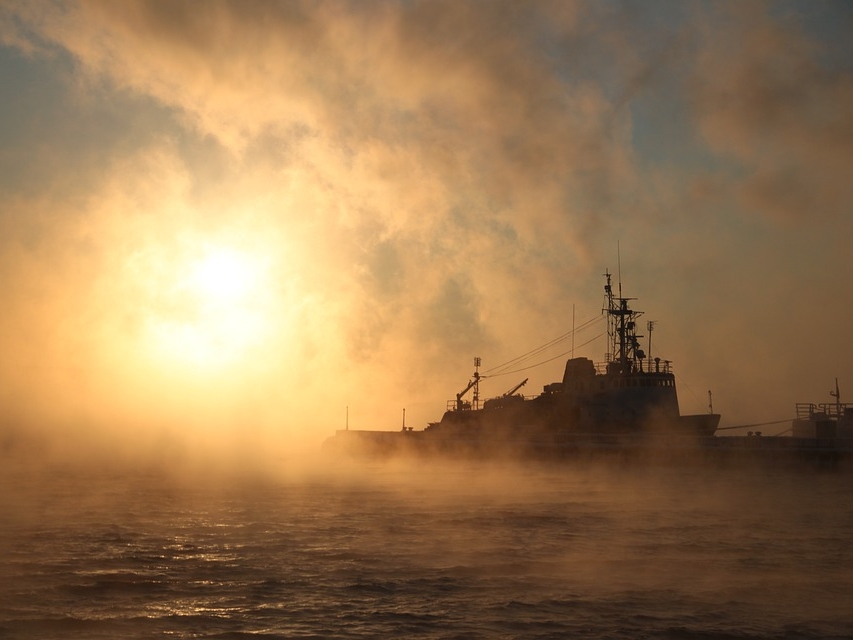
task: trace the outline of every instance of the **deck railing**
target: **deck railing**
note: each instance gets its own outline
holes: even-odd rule
[[[814,418],[816,414],[823,414],[819,416],[831,419],[838,419],[843,416],[848,410],[853,412],[853,404],[849,403],[796,403],[796,414],[798,420],[809,420]]]
[[[632,373],[645,374],[669,374],[673,373],[672,368],[672,362],[668,360],[661,360],[657,363],[653,360],[646,360],[641,361],[642,371],[638,370]],[[594,364],[596,374],[603,375],[607,373],[608,362],[598,362]]]

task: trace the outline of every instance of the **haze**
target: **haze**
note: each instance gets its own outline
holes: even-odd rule
[[[4,448],[17,454],[34,438],[51,451],[160,451],[164,441],[241,451],[311,449],[348,421],[352,428],[398,428],[404,406],[409,427],[439,419],[447,400],[467,384],[475,355],[489,369],[536,347],[601,313],[603,270],[621,271],[625,292],[656,326],[652,354],[674,361],[683,413],[705,412],[710,389],[724,426],[791,417],[795,401],[827,401],[835,378],[853,395],[850,240],[853,236],[853,51],[849,44],[853,11],[847,2],[235,2],[30,2],[6,0],[0,6],[0,354],[0,410]],[[528,394],[562,377],[563,356],[538,369],[483,382],[483,396],[500,394],[529,375]],[[577,354],[601,361],[607,345],[594,330],[577,337]]]

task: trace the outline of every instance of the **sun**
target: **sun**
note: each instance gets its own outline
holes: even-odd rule
[[[167,268],[159,271],[163,276],[157,287],[156,303],[148,317],[149,355],[161,361],[193,367],[208,371],[225,366],[229,367],[255,356],[270,341],[278,306],[272,275],[272,265],[267,253],[258,248],[254,251],[222,245],[205,245],[193,251],[172,258]]]
[[[210,303],[233,303],[245,299],[255,292],[258,286],[260,271],[257,261],[247,254],[228,248],[207,249],[204,256],[192,265],[188,282],[189,287],[197,296]]]

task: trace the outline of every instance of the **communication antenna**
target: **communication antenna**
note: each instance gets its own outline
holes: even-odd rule
[[[647,328],[649,333],[648,352],[648,356],[650,363],[652,356],[652,333],[657,321],[648,320],[647,324]]]
[[[836,399],[836,417],[840,419],[841,413],[841,405],[840,400],[841,396],[838,383],[838,378],[835,378],[835,391],[830,391],[830,395]]]
[[[620,243],[617,239],[617,272],[619,292],[619,298],[622,299],[622,293],[621,270],[621,254]]]
[[[574,359],[575,339],[575,304],[573,304],[572,325],[572,335],[571,354],[571,358]]]
[[[474,410],[479,409],[479,378],[480,380],[479,368],[481,365],[481,357],[474,357],[474,363],[475,369],[474,378],[475,380],[473,394],[473,398]]]
[[[712,393],[710,389],[708,392],[709,404],[708,408],[709,410],[709,414],[713,414],[713,408]]]

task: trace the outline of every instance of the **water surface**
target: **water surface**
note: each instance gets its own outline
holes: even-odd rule
[[[61,474],[5,473],[0,521],[0,638],[379,638],[812,638],[853,637],[853,505],[850,476],[838,473],[692,469],[522,468],[484,465],[408,466],[374,464],[351,469],[258,477],[178,478],[162,473]]]

